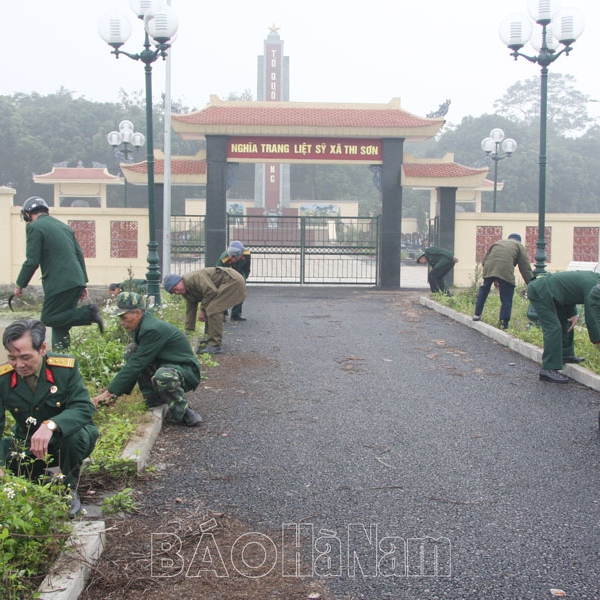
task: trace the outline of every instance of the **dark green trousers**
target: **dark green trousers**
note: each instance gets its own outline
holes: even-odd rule
[[[45,296],[40,319],[47,326],[52,328],[52,350],[56,352],[69,347],[70,341],[69,333],[72,326],[89,325],[92,323],[89,305],[82,305],[78,307],[78,303],[85,288],[81,287],[77,287],[52,296]]]
[[[568,321],[572,311],[572,307],[566,307],[555,303],[551,296],[544,293],[544,290],[530,284],[528,288],[528,297],[536,311],[543,334],[543,341],[544,345],[542,361],[542,368],[548,370],[559,370],[563,368],[563,356],[574,356],[574,331],[568,332],[572,322]]]
[[[55,434],[49,444],[48,453],[53,459],[48,463],[34,457],[29,452],[24,460],[12,454],[21,452],[20,444],[25,442],[12,437],[2,439],[6,461],[6,466],[15,474],[35,481],[42,475],[47,467],[60,466],[61,472],[65,478],[65,482],[73,491],[77,488],[79,477],[80,468],[84,460],[92,453],[99,435],[98,429],[91,423],[64,438],[61,434]]]

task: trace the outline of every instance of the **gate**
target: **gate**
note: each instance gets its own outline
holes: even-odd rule
[[[238,240],[250,249],[252,256],[251,282],[265,284],[296,284],[377,285],[379,261],[379,218],[343,217],[247,216],[228,215],[228,240]],[[182,273],[204,267],[204,217],[172,217],[171,242],[174,271]]]

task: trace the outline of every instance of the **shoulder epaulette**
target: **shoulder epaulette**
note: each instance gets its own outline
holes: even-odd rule
[[[244,250],[243,254],[247,256],[250,256],[251,254],[252,253],[248,250]]]
[[[14,367],[8,363],[3,363],[5,364],[0,365],[0,376],[1,376],[14,371]]]
[[[47,365],[52,366],[71,368],[74,368],[75,364],[75,358],[67,356],[49,356],[46,360]]]

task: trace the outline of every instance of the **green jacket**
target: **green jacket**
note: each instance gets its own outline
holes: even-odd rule
[[[244,250],[241,258],[237,261],[233,262],[227,252],[228,251],[223,252],[219,258],[215,266],[232,268],[243,275],[245,280],[247,280],[250,273],[251,263],[251,254],[249,250]]]
[[[551,299],[554,303],[566,307],[569,316],[574,316],[578,314],[577,305],[584,305],[585,315],[585,322],[591,342],[596,344],[600,339],[600,274],[590,271],[566,271],[542,276],[532,280],[528,286],[528,294],[532,299],[536,296]]]
[[[244,301],[247,295],[245,280],[243,276],[233,269],[222,267],[209,267],[185,274],[182,277],[186,287],[186,293],[182,295],[187,304],[186,310],[185,329],[189,331],[195,330],[199,302],[207,316],[218,314]]]
[[[54,420],[60,429],[60,435],[66,437],[83,428],[87,429],[93,439],[98,438],[98,429],[91,423],[95,409],[78,367],[77,360],[73,357],[48,353],[44,358],[35,394],[31,390],[25,381],[8,362],[0,366],[0,432],[4,431],[6,417],[5,412],[9,411],[17,423],[12,430],[16,438],[25,441],[28,448],[30,436],[37,430],[44,420]],[[0,465],[5,465],[4,448],[0,443]],[[35,424],[30,426],[27,421],[30,417],[35,419]]]
[[[184,378],[184,390],[188,391],[196,388],[200,381],[200,366],[184,333],[173,325],[159,319],[149,312],[145,312],[137,328],[133,334],[133,340],[138,346],[136,351],[130,357],[108,386],[108,390],[117,396],[130,393],[133,389],[140,375],[151,364],[155,370],[161,367],[168,367],[176,369]]]
[[[454,256],[452,252],[444,248],[432,246],[434,247],[429,247],[424,250],[425,256],[429,265],[431,266],[431,269],[442,268],[448,266],[449,264],[453,264],[453,260]]]
[[[524,245],[516,240],[512,239],[506,239],[493,243],[486,253],[482,262],[483,267],[482,278],[488,278],[492,277],[501,279],[514,286],[516,283],[514,272],[515,266],[518,266],[520,272],[526,284],[532,279],[533,275],[531,265]]]
[[[41,269],[42,286],[45,296],[52,296],[67,290],[79,287],[86,287],[88,279],[83,253],[73,231],[69,226],[48,214],[42,213],[34,221],[26,225],[26,257],[16,281],[17,286],[23,288],[27,286],[38,267]]]

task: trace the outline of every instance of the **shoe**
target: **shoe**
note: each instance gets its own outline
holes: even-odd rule
[[[95,304],[89,304],[89,308],[91,315],[91,322],[97,324],[102,335],[104,332],[104,324],[98,306]]]
[[[82,507],[79,495],[76,490],[72,490],[70,493],[71,498],[71,502],[68,515],[70,519],[73,519],[82,512]]]
[[[195,354],[198,355],[202,354],[205,350],[206,346],[206,342],[202,341],[203,342],[199,342],[195,348],[194,351]]]
[[[566,363],[577,364],[584,362],[586,360],[584,357],[570,356],[567,356],[563,357],[563,363],[566,364]]]
[[[477,315],[474,315],[472,320],[475,321],[479,321],[481,320],[481,316]]]
[[[503,330],[504,330],[508,329],[509,323],[507,320],[500,320],[498,323],[498,327]]]
[[[189,427],[194,427],[200,425],[202,422],[202,417],[196,412],[189,408],[187,408],[184,414],[182,423]]]
[[[239,316],[241,317],[230,317],[230,320],[234,322],[239,322],[246,321],[246,318]]]
[[[221,351],[223,351],[221,346],[213,346],[209,345],[204,348],[199,352],[202,354],[218,354],[223,352]]]
[[[546,370],[542,369],[539,373],[539,379],[545,381],[556,383],[561,383],[565,384],[569,382],[569,378],[561,373],[557,370]]]

